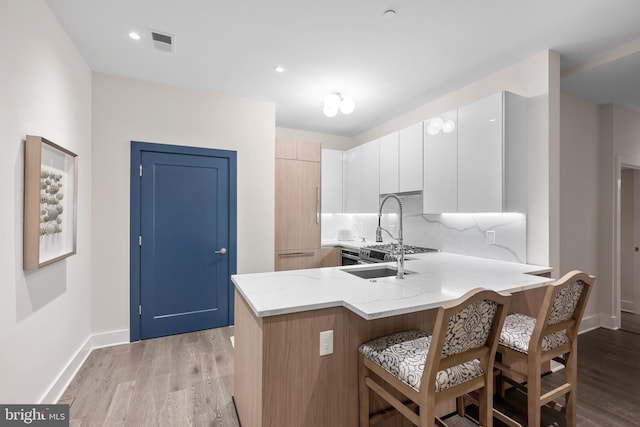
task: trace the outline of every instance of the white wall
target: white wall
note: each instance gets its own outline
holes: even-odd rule
[[[274,170],[275,108],[273,104],[162,85],[95,73],[93,81],[93,147],[94,153],[93,182],[94,202],[93,207],[94,229],[92,316],[94,332],[129,330],[129,236],[130,140],[232,150],[238,151],[238,273],[273,271],[274,247]]]
[[[327,134],[293,129],[280,127],[276,127],[276,137],[288,139],[308,141],[321,143],[323,149],[327,149],[340,150],[344,151],[354,147],[355,145],[352,138],[348,137]]]
[[[527,215],[527,259],[529,263],[552,266],[556,275],[558,271],[559,243],[557,239],[558,218],[559,156],[560,129],[559,118],[560,94],[560,59],[558,53],[545,51],[526,60],[498,72],[369,130],[355,137],[356,144],[362,144],[397,130],[446,112],[502,90],[506,90],[529,98],[528,108],[529,144],[529,209]]]
[[[598,107],[589,102],[562,92],[560,119],[561,124],[560,167],[560,259],[559,268],[563,274],[571,270],[578,269],[596,276],[596,289],[602,286],[599,274],[598,256],[599,202],[598,196],[599,172]],[[597,301],[598,292],[594,289],[584,316],[592,315],[600,310]]]
[[[36,403],[41,401],[67,364],[90,335],[91,249],[91,175],[92,163],[91,140],[91,71],[61,27],[44,0],[1,0],[0,5],[0,50],[3,56],[0,72],[0,139],[2,146],[0,161],[0,179],[4,184],[3,202],[0,211],[0,275],[2,279],[0,289],[0,403]],[[22,242],[24,137],[28,134],[42,136],[78,154],[77,254],[35,271],[23,271]]]

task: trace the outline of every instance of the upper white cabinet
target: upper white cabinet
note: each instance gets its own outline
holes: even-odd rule
[[[321,154],[321,197],[322,213],[339,213],[343,212],[343,151],[338,150],[322,149]]]
[[[423,166],[422,162],[423,156],[423,124],[420,122],[399,131],[398,168],[399,175],[398,192],[404,192],[421,191],[423,188]]]
[[[380,194],[397,193],[399,186],[399,164],[398,160],[399,154],[399,132],[394,132],[379,139],[380,173],[380,189],[379,187]]]
[[[345,213],[378,213],[379,195],[379,140],[375,140],[359,146],[345,152],[343,157],[344,173],[344,180],[343,205]]]
[[[458,211],[458,161],[457,110],[453,110],[424,122],[423,166],[424,170],[423,193],[423,213],[449,213]],[[444,123],[448,124],[443,128]]]
[[[507,92],[501,92],[467,105],[458,108],[458,184],[458,212],[526,212],[527,204],[527,113],[526,98]]]
[[[380,138],[380,194],[420,191],[422,190],[423,172],[422,157],[423,147],[422,122],[408,127]]]

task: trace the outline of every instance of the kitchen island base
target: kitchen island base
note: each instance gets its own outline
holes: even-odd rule
[[[409,329],[432,330],[437,309],[428,310],[371,320],[367,320],[343,307],[336,307],[263,317],[257,317],[237,289],[235,299],[234,399],[241,425],[245,427],[273,427],[292,426],[319,427],[358,427],[358,346],[374,338]],[[512,307],[527,311],[534,311],[543,287],[513,294]],[[320,332],[333,330],[333,353],[320,357]],[[411,425],[403,417],[395,416],[384,421],[386,427]],[[455,411],[455,400],[437,407],[437,415],[441,416]],[[383,409],[385,404],[372,395],[372,413]]]
[[[268,426],[272,427],[293,426],[317,427],[336,426],[352,427],[358,425],[358,345],[377,337],[408,329],[432,330],[436,309],[367,321],[344,307],[336,307],[260,318],[255,316],[241,295],[236,291],[235,302],[235,341],[234,397],[241,424],[246,427]],[[333,330],[333,353],[320,357],[320,331]],[[403,426],[405,422],[400,416],[385,421],[388,426]],[[455,401],[440,409],[441,415],[455,410]]]

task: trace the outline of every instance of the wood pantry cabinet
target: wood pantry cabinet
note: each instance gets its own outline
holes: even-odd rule
[[[275,192],[275,271],[338,265],[338,250],[320,249],[321,175],[321,144],[317,143],[282,139],[276,139]]]

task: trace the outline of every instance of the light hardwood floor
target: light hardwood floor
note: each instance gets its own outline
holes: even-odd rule
[[[91,354],[62,397],[60,403],[70,403],[71,426],[235,426],[239,426],[232,401],[233,353],[230,337],[234,328],[221,328],[160,338],[95,350]],[[640,335],[623,331],[614,331],[600,328],[580,335],[578,358],[578,427],[617,427],[640,426],[640,393],[636,390],[640,380]],[[523,418],[526,407],[524,397],[517,392],[508,394],[508,400],[495,402],[516,418]],[[563,418],[550,411],[543,416],[546,425],[564,426]],[[446,419],[451,427],[475,426],[471,420],[454,416]],[[559,373],[544,376],[544,383],[550,385],[560,380]],[[501,427],[501,423],[497,421],[493,425]]]
[[[146,340],[139,342],[94,350],[61,398],[60,403],[70,403],[70,426],[239,426],[231,398],[233,379],[233,351],[230,340],[234,328],[221,328]]]

